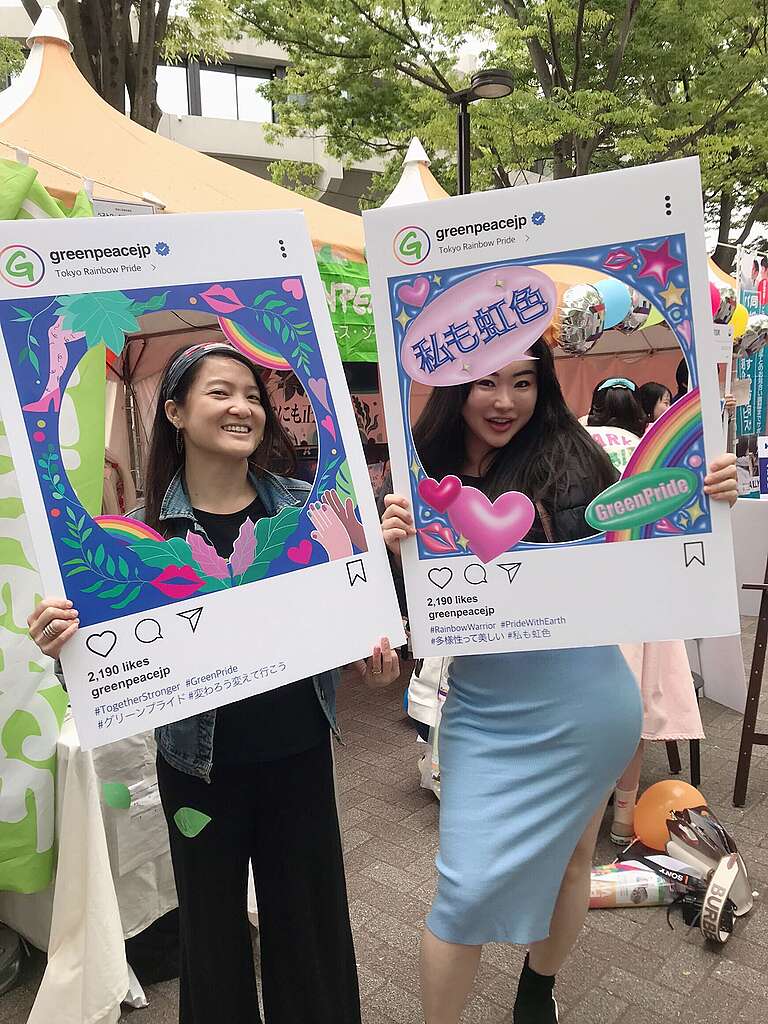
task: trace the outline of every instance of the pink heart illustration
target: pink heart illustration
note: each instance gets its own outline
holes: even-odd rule
[[[449,474],[439,482],[432,478],[426,478],[421,480],[418,485],[417,490],[421,498],[429,505],[440,513],[445,513],[458,496],[462,488],[460,478]]]
[[[330,412],[330,407],[328,402],[327,389],[327,380],[324,378],[317,379],[313,378],[309,378],[308,383],[309,389],[317,398],[326,409]]]
[[[475,488],[463,486],[460,493],[448,510],[448,518],[454,528],[467,539],[470,548],[484,564],[513,547],[528,534],[535,517],[535,508],[529,498],[520,492],[508,492],[501,495],[492,503],[485,494]]]
[[[291,295],[295,300],[301,300],[304,295],[304,291],[302,283],[298,278],[290,278],[289,279],[283,280],[281,285],[284,291]]]
[[[321,426],[323,426],[329,433],[333,438],[335,442],[336,439],[336,433],[335,426],[332,419],[330,415],[327,415],[321,422]]]
[[[302,565],[307,565],[312,556],[312,542],[304,538],[298,545],[288,548],[287,553],[288,558],[295,563]]]
[[[399,299],[404,303],[413,307],[421,308],[429,295],[430,287],[430,283],[428,278],[421,276],[415,279],[411,284],[405,284],[400,287],[397,294]]]

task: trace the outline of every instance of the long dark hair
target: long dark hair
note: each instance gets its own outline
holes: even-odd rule
[[[674,397],[675,402],[688,393],[689,385],[689,372],[686,360],[683,357],[678,364],[676,371],[677,392]]]
[[[634,392],[627,387],[621,386],[601,387],[609,378],[598,384],[593,392],[592,403],[587,422],[587,426],[604,427],[612,427],[623,429],[641,438],[647,426],[648,419]]]
[[[218,348],[194,363],[181,378],[172,395],[175,403],[183,404],[206,359],[212,356],[230,358],[245,365],[252,372],[266,417],[263,437],[259,446],[248,459],[256,473],[268,469],[289,475],[295,470],[296,462],[295,453],[291,442],[273,410],[264,382],[256,366],[248,357],[234,349],[225,352]],[[145,477],[145,522],[153,528],[160,531],[160,511],[169,483],[184,464],[184,450],[177,445],[177,431],[165,413],[165,383],[169,369],[180,354],[191,346],[187,345],[178,349],[170,358],[163,374],[152,430],[150,448]]]
[[[669,396],[670,404],[672,400],[672,394],[670,389],[664,385],[657,382],[648,382],[639,387],[637,393],[638,399],[642,408],[646,415],[649,422],[653,420],[653,416],[656,405],[664,396],[665,394]]]
[[[536,361],[538,395],[531,420],[503,447],[489,454],[479,487],[492,500],[507,491],[518,490],[555,511],[573,484],[578,483],[595,496],[614,482],[617,477],[609,458],[577,421],[566,405],[556,374],[551,350],[542,338],[531,347],[530,354]],[[464,461],[466,425],[462,415],[462,409],[473,385],[469,383],[451,387],[435,387],[413,430],[413,439],[422,464],[431,477],[439,479],[448,474],[460,475]]]

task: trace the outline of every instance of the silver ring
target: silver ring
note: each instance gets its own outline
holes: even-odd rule
[[[382,669],[376,669],[376,668],[372,666],[372,674],[382,674]]]
[[[54,628],[54,620],[48,623],[42,632],[41,637],[49,641],[54,641],[58,636],[61,630]]]

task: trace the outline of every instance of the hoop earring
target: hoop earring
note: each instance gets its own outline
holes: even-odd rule
[[[183,454],[184,444],[183,432],[179,427],[176,430],[176,450],[179,455]]]

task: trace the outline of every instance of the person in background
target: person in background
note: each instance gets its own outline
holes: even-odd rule
[[[675,376],[676,377],[677,391],[672,401],[677,401],[685,395],[689,389],[689,373],[686,359],[682,357],[677,366]]]
[[[672,394],[669,388],[662,384],[655,382],[648,382],[637,388],[637,397],[649,424],[656,422],[666,411],[672,403]]]
[[[620,474],[624,471],[647,426],[647,418],[637,398],[635,383],[627,378],[609,378],[600,382],[594,389],[590,411],[587,417],[586,430],[606,453]]]
[[[358,980],[349,916],[334,785],[330,735],[337,732],[335,710],[336,669],[168,724],[156,730],[158,784],[167,822],[179,907],[181,958],[179,1024],[257,1024],[261,1021],[247,913],[247,866],[252,865],[259,908],[262,994],[266,1020],[272,1024],[360,1024]],[[225,343],[186,346],[172,357],[162,378],[146,475],[146,506],[131,513],[168,538],[187,537],[189,531],[205,540],[226,560],[242,528],[306,501],[311,485],[282,474],[293,469],[294,451],[271,406],[261,375],[249,359]],[[45,654],[55,658],[79,626],[78,614],[71,601],[47,596],[27,619],[31,637]],[[384,638],[375,648],[370,664],[357,666],[373,685],[386,685],[399,675],[398,657]],[[198,832],[184,831],[184,815],[192,809],[209,819]],[[284,608],[285,619],[294,621],[296,608]],[[258,617],[253,620],[254,637],[260,632]]]

